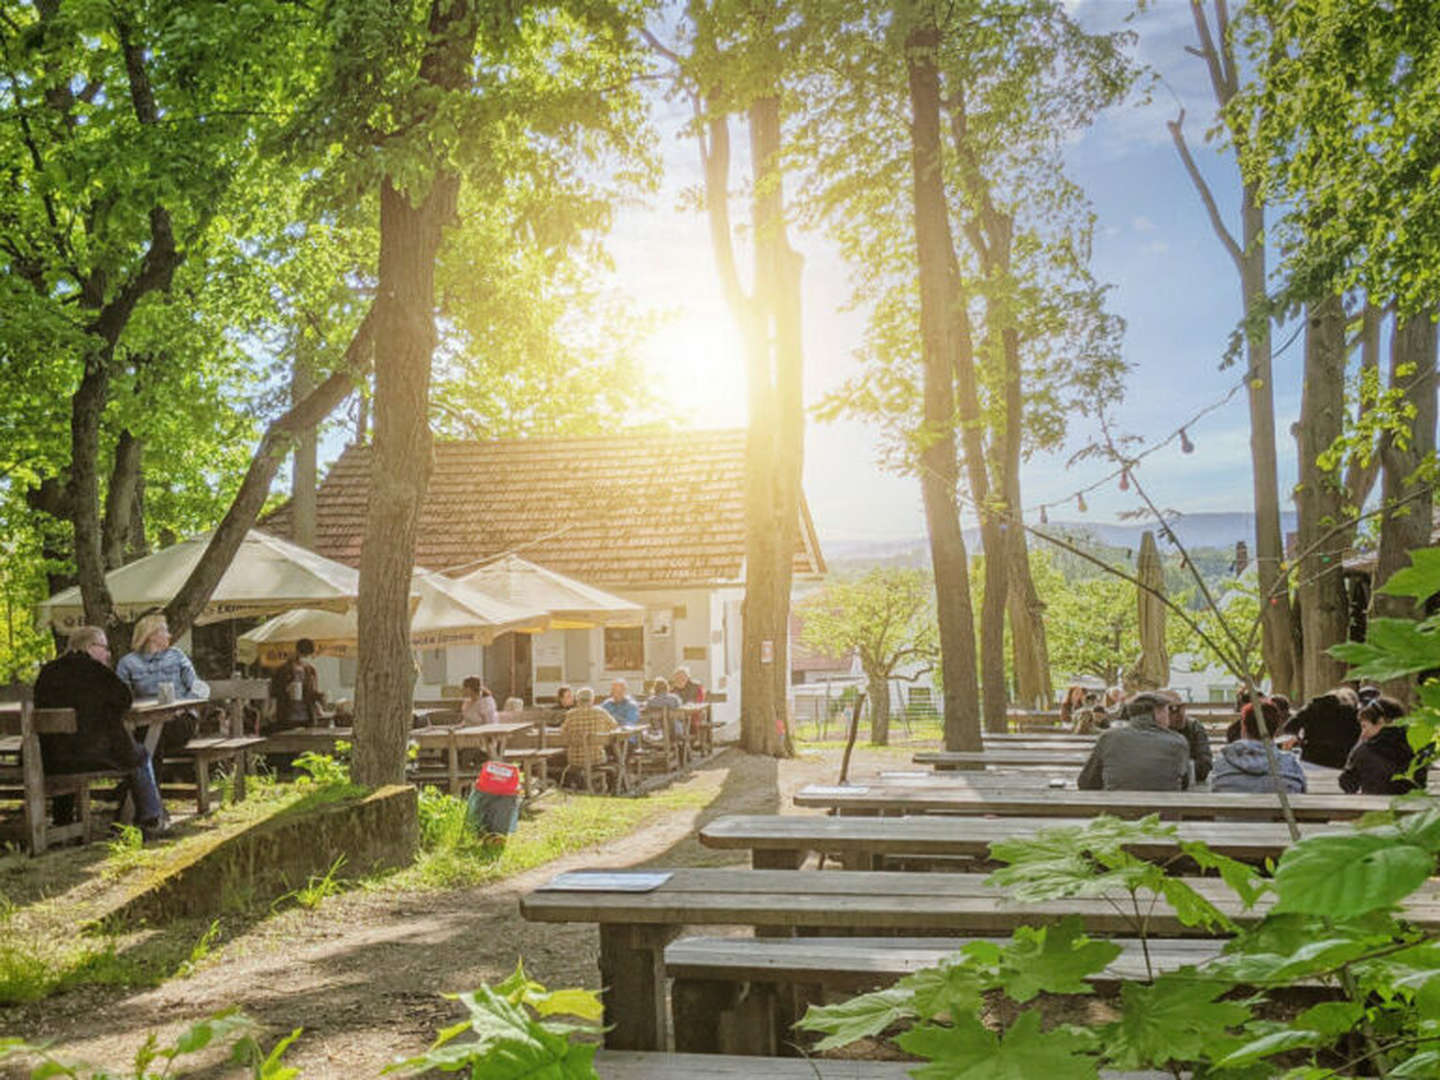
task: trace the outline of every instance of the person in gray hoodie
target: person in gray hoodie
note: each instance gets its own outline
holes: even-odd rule
[[[1216,792],[1271,793],[1276,791],[1275,781],[1270,772],[1268,757],[1252,704],[1243,706],[1240,722],[1241,738],[1222,747],[1211,774],[1211,789]],[[1299,760],[1292,754],[1277,748],[1275,752],[1280,780],[1288,793],[1304,793],[1307,789],[1306,775]],[[1261,700],[1260,707],[1266,730],[1273,735],[1283,721],[1279,710],[1270,700]]]
[[[1077,779],[1077,787],[1082,790],[1159,791],[1179,791],[1185,782],[1190,755],[1185,737],[1167,727],[1169,700],[1162,692],[1146,691],[1136,695],[1123,707],[1129,719],[1128,725],[1108,729],[1099,736],[1095,747]]]

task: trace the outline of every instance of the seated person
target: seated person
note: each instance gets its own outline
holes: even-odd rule
[[[683,666],[676,669],[670,681],[670,691],[680,698],[683,704],[699,704],[705,702],[705,692],[703,686],[692,678],[689,668]]]
[[[1371,795],[1395,795],[1407,793],[1426,784],[1426,767],[1417,770],[1413,781],[1397,775],[1407,773],[1415,756],[1403,728],[1393,727],[1391,722],[1405,715],[1405,707],[1397,699],[1381,696],[1374,699],[1359,711],[1358,720],[1360,731],[1359,740],[1351,751],[1338,780],[1343,792]]]
[[[286,661],[271,677],[268,696],[275,702],[275,728],[280,729],[316,726],[321,718],[324,695],[319,689],[317,672],[310,659],[317,651],[313,639],[303,638],[296,643],[295,655]]]
[[[653,683],[651,696],[646,700],[645,711],[653,722],[659,718],[665,709],[676,710],[671,717],[672,737],[681,738],[684,732],[685,715],[680,712],[683,702],[677,694],[672,692],[666,680],[662,677],[657,677]]]
[[[1273,793],[1276,789],[1260,727],[1260,720],[1264,720],[1265,730],[1274,734],[1281,725],[1281,712],[1271,700],[1261,699],[1260,704],[1260,718],[1256,717],[1254,704],[1244,704],[1239,722],[1241,731],[1239,739],[1226,744],[1221,750],[1211,775],[1211,789],[1216,792]],[[1275,752],[1280,781],[1287,793],[1304,793],[1307,789],[1307,779],[1303,768],[1294,754],[1277,748]]]
[[[623,679],[616,679],[612,682],[611,695],[600,704],[614,719],[619,726],[633,726],[639,724],[639,706],[629,695],[627,682]]]
[[[604,745],[590,739],[591,735],[614,731],[618,725],[610,712],[594,705],[594,690],[588,687],[583,687],[576,693],[577,705],[567,713],[560,734],[561,741],[566,751],[567,767],[583,768],[588,765],[603,764],[607,758]]]
[[[128,685],[135,699],[158,698],[161,684],[168,683],[176,699],[209,699],[209,687],[198,678],[190,659],[179,649],[172,646],[166,616],[162,613],[151,613],[138,620],[132,633],[132,650],[117,663],[115,673]],[[197,716],[189,714],[171,719],[165,724],[155,756],[159,759],[180,753],[195,733]]]
[[[512,714],[523,712],[525,709],[525,704],[523,698],[512,696],[506,698],[503,711]]]
[[[547,718],[547,726],[558,726],[563,724],[565,713],[575,706],[575,696],[572,688],[567,685],[562,685],[557,688],[555,702],[552,708],[554,716]]]
[[[461,723],[465,725],[476,725],[498,723],[498,712],[493,695],[478,677],[471,676],[465,678],[462,683]]]
[[[1339,768],[1344,768],[1351,749],[1361,736],[1357,717],[1358,697],[1355,691],[1347,687],[1339,687],[1324,695],[1317,696],[1294,715],[1282,728],[1284,734],[1297,736],[1303,761]]]
[[[1167,726],[1170,700],[1161,692],[1145,691],[1136,695],[1125,707],[1128,724],[1103,731],[1077,780],[1077,787],[1082,790],[1178,791],[1186,781],[1189,758],[1187,739]]]
[[[1211,772],[1213,761],[1208,732],[1201,721],[1187,716],[1184,700],[1175,691],[1160,691],[1171,700],[1167,713],[1167,725],[1186,739],[1194,768],[1193,783],[1197,786],[1203,784]]]
[[[135,805],[136,819],[148,839],[167,830],[168,824],[147,749],[132,736],[122,722],[133,701],[129,686],[107,667],[108,643],[104,629],[88,626],[73,631],[68,640],[66,653],[41,667],[34,686],[34,703],[37,708],[68,708],[76,711],[76,733],[40,735],[44,770],[59,774],[117,770],[126,773]],[[73,796],[62,796],[53,800],[57,825],[69,823],[73,815]]]

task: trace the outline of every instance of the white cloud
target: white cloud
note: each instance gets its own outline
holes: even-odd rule
[[[1157,231],[1158,227],[1154,222],[1147,217],[1142,215],[1132,218],[1131,225],[1134,231],[1144,233]]]

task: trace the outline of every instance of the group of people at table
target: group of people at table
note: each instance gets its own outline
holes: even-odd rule
[[[110,644],[104,628],[85,625],[70,633],[65,653],[41,667],[34,685],[35,708],[73,709],[76,717],[75,734],[42,734],[41,751],[47,773],[114,771],[124,772],[134,804],[136,821],[148,838],[170,828],[155,775],[158,765],[146,747],[124,723],[133,704],[144,699],[208,699],[209,690],[183,652],[172,646],[164,614],[142,616],[132,631],[131,648],[112,669]],[[157,759],[181,749],[193,734],[193,720],[178,719],[168,723],[156,748]],[[65,824],[74,818],[73,796],[59,796],[52,802],[56,824]]]
[[[1099,729],[1099,737],[1076,782],[1081,790],[1178,790],[1205,785],[1217,792],[1267,793],[1276,791],[1277,779],[1288,793],[1306,792],[1309,783],[1302,762],[1339,769],[1338,783],[1343,792],[1373,795],[1402,794],[1426,785],[1426,762],[1417,764],[1403,728],[1392,725],[1407,712],[1400,701],[1382,695],[1378,687],[1340,687],[1315,698],[1291,716],[1289,700],[1279,695],[1238,702],[1240,715],[1227,729],[1225,744],[1213,753],[1209,733],[1199,719],[1188,716],[1183,698],[1169,690],[1142,691],[1112,710],[1094,703],[1076,710],[1069,695],[1061,712],[1077,732]]]

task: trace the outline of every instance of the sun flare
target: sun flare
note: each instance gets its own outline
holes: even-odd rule
[[[739,334],[727,316],[682,310],[658,328],[640,350],[659,402],[666,415],[686,427],[732,427],[746,424],[747,412],[743,346]]]

